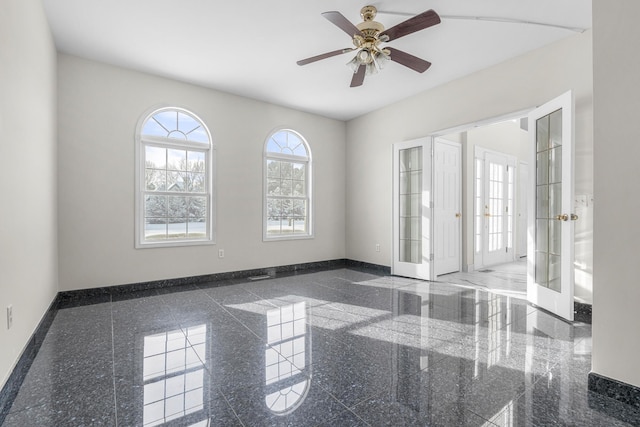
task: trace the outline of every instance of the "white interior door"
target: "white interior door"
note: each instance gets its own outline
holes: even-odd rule
[[[535,171],[530,174],[530,199],[529,208],[531,212],[529,216],[528,275],[527,297],[529,301],[558,315],[569,320],[573,320],[574,288],[574,222],[577,218],[573,210],[573,166],[574,148],[573,133],[574,123],[573,114],[574,104],[572,92],[568,92],[536,109],[529,116],[529,131],[532,143],[531,153]]]
[[[460,271],[461,261],[461,144],[456,142],[448,141],[437,137],[434,141],[433,158],[434,180],[433,184],[434,212],[434,267],[436,275],[445,274]]]
[[[421,139],[394,144],[393,151],[393,192],[394,196],[393,229],[393,253],[392,274],[397,275],[428,280],[431,278],[431,220],[432,216],[431,183],[431,149],[432,143],[430,138]]]

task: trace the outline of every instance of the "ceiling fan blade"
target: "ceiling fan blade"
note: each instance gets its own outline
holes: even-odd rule
[[[385,35],[389,37],[388,42],[410,34],[440,23],[441,21],[439,15],[434,10],[430,9],[390,28],[382,32],[380,36]]]
[[[366,65],[362,64],[361,64],[358,69],[354,74],[351,82],[350,87],[357,87],[362,85],[364,81],[366,69]]]
[[[326,53],[297,61],[297,64],[301,66],[324,59],[343,54],[354,50],[356,49],[350,48],[342,49]]]
[[[407,67],[421,73],[427,70],[431,65],[431,63],[427,61],[397,49],[391,48],[387,48],[390,52],[390,60],[391,60]]]
[[[323,12],[322,16],[344,31],[346,33],[352,38],[356,35],[363,35],[361,31],[352,23],[345,17],[339,12],[335,11]]]

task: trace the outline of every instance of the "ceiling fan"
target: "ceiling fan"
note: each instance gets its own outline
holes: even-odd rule
[[[390,60],[396,62],[420,73],[424,72],[431,66],[430,62],[394,48],[381,46],[382,43],[389,42],[440,23],[440,16],[432,9],[419,14],[386,30],[381,23],[374,21],[378,10],[373,6],[366,6],[361,9],[362,24],[354,25],[338,11],[322,12],[322,16],[344,31],[351,37],[355,47],[337,50],[297,61],[300,66],[349,52],[357,51],[355,57],[347,64],[354,72],[350,86],[357,87],[363,84],[365,76],[376,73]]]

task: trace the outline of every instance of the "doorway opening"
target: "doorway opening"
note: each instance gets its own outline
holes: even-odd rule
[[[461,268],[448,272],[470,281],[473,277],[484,283],[493,282],[500,283],[505,271],[520,271],[524,269],[527,253],[527,194],[530,139],[528,134],[526,114],[521,112],[510,117],[497,119],[491,122],[469,126],[444,134],[441,139],[459,142],[462,148],[462,178],[460,185],[463,212],[460,248]],[[522,295],[526,294],[526,270],[524,280],[519,276],[509,284],[509,290]],[[436,255],[436,279],[446,273],[439,273],[438,260]],[[438,233],[433,236],[437,246]],[[437,215],[434,221],[437,229],[438,221]],[[474,273],[469,278],[466,273]]]

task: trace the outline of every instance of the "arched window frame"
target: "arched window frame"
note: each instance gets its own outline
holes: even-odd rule
[[[215,168],[215,146],[212,142],[211,134],[203,120],[190,110],[174,106],[165,106],[147,111],[140,119],[136,127],[135,146],[135,248],[148,248],[185,246],[215,244],[215,224],[214,220],[215,204],[215,188],[214,184]],[[205,222],[204,232],[194,236],[189,236],[187,227],[187,236],[179,238],[168,238],[169,230],[167,226],[167,239],[148,239],[145,232],[146,219],[145,212],[145,198],[151,194],[156,195],[194,197],[206,200],[206,206],[203,218]],[[146,147],[153,147],[187,151],[187,155],[191,152],[204,154],[205,167],[202,191],[175,191],[168,189],[154,192],[147,189],[145,180],[146,168]],[[188,116],[200,126],[198,133],[189,139],[190,132],[184,135],[184,139],[177,138],[178,123],[175,129],[167,129],[167,136],[143,134],[146,125],[156,114],[176,112],[176,119],[179,113]],[[170,216],[167,212],[167,223]],[[173,137],[168,135],[174,133]]]
[[[305,138],[298,132],[289,128],[278,128],[269,134],[264,143],[263,156],[263,167],[264,171],[263,176],[263,190],[264,194],[263,199],[263,241],[271,241],[305,239],[313,238],[313,206],[312,165],[312,155],[310,147]],[[270,222],[269,201],[277,198],[292,200],[304,201],[306,205],[305,231],[300,233],[276,233],[269,230]],[[270,178],[269,173],[269,161],[285,162],[297,165],[305,164],[305,187],[304,196],[298,195],[284,196],[274,195],[270,194],[269,185]],[[298,153],[277,152],[270,149],[270,143],[277,135],[283,133],[292,135],[299,140],[305,151],[305,156]],[[295,219],[292,226],[295,228]]]

